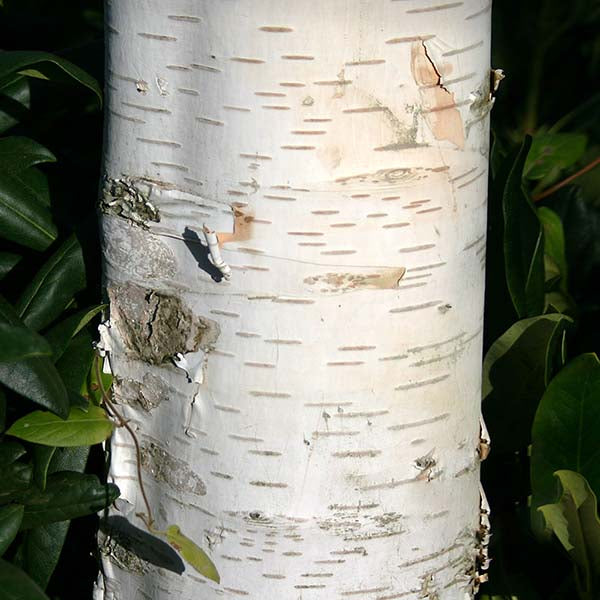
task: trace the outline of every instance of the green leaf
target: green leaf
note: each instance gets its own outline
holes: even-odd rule
[[[182,533],[178,525],[172,525],[167,527],[166,532],[155,532],[165,535],[170,545],[178,551],[186,562],[192,566],[196,571],[205,577],[218,583],[220,582],[220,576],[215,566],[206,553],[194,542]]]
[[[548,530],[554,533],[570,556],[574,564],[577,584],[581,598],[595,600],[600,580],[600,521],[597,514],[597,502],[596,497],[584,477],[578,473],[568,470],[558,470],[553,474],[560,482],[560,496],[558,502],[541,506],[538,510],[542,513]]]
[[[11,440],[5,440],[0,443],[0,466],[9,464],[14,462],[26,454],[25,448],[18,442]]]
[[[62,355],[67,347],[70,340],[98,314],[109,305],[102,304],[84,309],[66,318],[51,328],[45,333],[45,337],[52,349],[55,360],[58,360]]]
[[[532,140],[527,135],[507,179],[503,195],[504,233],[504,251],[506,280],[513,304],[520,318],[532,317],[542,314],[544,307],[544,264],[543,260],[544,246],[542,227],[533,204],[523,190],[522,181],[523,166]]]
[[[584,154],[587,142],[587,135],[575,133],[545,133],[534,137],[525,165],[523,173],[524,177],[532,180],[555,179],[561,171],[575,164]]]
[[[28,577],[25,572],[8,562],[0,558],[0,589],[2,593],[2,600],[49,600],[46,595],[33,580]]]
[[[30,87],[29,82],[26,77],[17,75],[2,85],[0,85],[0,133],[3,133],[21,121],[30,107]]]
[[[24,509],[23,505],[17,504],[10,504],[5,506],[0,507],[0,555],[1,557],[17,535],[23,517]]]
[[[18,264],[22,257],[16,254],[8,252],[0,252],[0,281]]]
[[[70,525],[70,521],[59,521],[32,528],[24,532],[21,549],[22,553],[22,566],[28,574],[42,589],[46,589],[58,562]]]
[[[550,257],[560,273],[561,283],[561,289],[566,293],[567,285],[568,270],[565,249],[565,237],[561,219],[554,211],[547,207],[541,207],[537,209],[538,216],[543,226],[544,234],[544,251],[546,256]]]
[[[84,382],[80,391],[83,396],[90,399],[95,404],[99,406],[102,402],[103,399],[100,385],[98,380],[96,364],[99,363],[99,367],[103,390],[107,391],[110,390],[113,380],[113,376],[109,373],[103,373],[103,366],[105,359],[96,354],[95,354],[92,365]]]
[[[101,90],[96,80],[80,68],[63,58],[49,53],[37,51],[6,51],[0,53],[0,79],[14,73],[29,70],[29,74],[33,76],[33,70],[39,76],[52,80],[63,81],[72,79],[91,90],[97,97],[101,104],[102,98]]]
[[[0,433],[2,433],[6,426],[6,418],[7,402],[5,392],[0,385]]]
[[[0,464],[0,505],[12,501],[21,493],[25,490],[29,488],[32,480],[32,466],[19,461],[16,461],[9,464]]]
[[[103,409],[94,405],[90,405],[86,413],[79,408],[72,408],[67,419],[63,420],[50,412],[42,411],[35,411],[17,420],[8,430],[6,434],[34,443],[50,446],[71,447],[76,446],[91,445],[102,442],[110,436],[114,426]]]
[[[56,367],[67,389],[75,393],[79,394],[93,361],[94,353],[93,342],[91,334],[87,329],[83,329],[73,338],[69,342],[64,352],[56,363]]]
[[[483,415],[493,441],[494,452],[498,454],[515,452],[528,446],[530,442],[531,428],[536,409],[557,363],[562,367],[559,350],[563,332],[572,322],[570,318],[561,314],[549,314],[519,321],[509,328],[489,349],[484,359],[482,388],[483,398]]]
[[[57,238],[57,230],[48,207],[41,204],[36,194],[29,188],[25,186],[21,178],[4,172],[0,178],[0,234],[3,238],[36,250],[44,250]]]
[[[85,267],[81,247],[76,237],[73,235],[64,242],[39,271],[20,297],[16,307],[19,314],[25,324],[35,330],[40,330],[57,318],[73,298],[75,294],[86,286]]]
[[[54,522],[68,520],[94,513],[107,507],[119,496],[119,488],[113,484],[102,484],[95,475],[89,475],[68,471],[51,474],[47,481],[46,491],[41,491],[33,487],[18,496],[18,502],[25,505],[25,510],[21,529],[27,529]]]
[[[28,358],[52,355],[51,347],[43,337],[24,326],[5,323],[0,323],[0,362],[14,362],[23,360]]]
[[[48,149],[36,142],[28,138],[19,136],[0,138],[0,178],[4,171],[13,174],[19,173],[39,163],[55,162],[56,158]]]
[[[41,490],[45,490],[49,466],[57,447],[49,446],[45,446],[34,444],[33,447],[33,481]]]
[[[600,490],[600,445],[597,440],[600,427],[600,364],[595,354],[583,354],[570,361],[552,380],[543,396],[535,416],[532,432],[531,468],[532,502],[533,509],[553,501],[555,496],[555,484],[553,475],[555,471],[566,470],[576,471],[586,478],[595,494]]]

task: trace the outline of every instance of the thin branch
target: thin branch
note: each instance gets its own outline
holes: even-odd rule
[[[574,180],[580,176],[596,167],[600,162],[600,157],[597,158],[572,175],[568,177],[563,180],[540,193],[533,196],[533,201],[537,202],[545,198],[570,183]]]
[[[96,374],[100,391],[102,396],[103,401],[109,410],[116,418],[118,422],[118,426],[123,427],[128,431],[134,443],[136,454],[136,464],[137,476],[140,489],[147,512],[147,515],[139,514],[142,519],[149,530],[153,531],[152,526],[154,522],[150,505],[144,487],[141,466],[141,452],[138,440],[136,434],[128,423],[126,419],[121,415],[112,402],[103,386],[101,375],[99,359],[95,363]]]

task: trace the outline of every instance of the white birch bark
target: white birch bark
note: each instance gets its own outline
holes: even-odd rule
[[[102,327],[102,343],[116,378],[115,400],[137,430],[143,449],[144,477],[159,529],[174,523],[209,552],[221,575],[220,585],[201,578],[189,567],[182,576],[107,546],[96,597],[111,600],[247,598],[266,600],[318,600],[471,599],[482,554],[479,478],[480,398],[489,109],[490,0],[107,0],[107,117],[102,228],[110,318]],[[123,495],[113,513],[143,528],[136,512],[145,511],[137,482],[134,449],[125,430],[113,435],[111,476]],[[202,228],[217,233],[222,261],[232,270],[227,280],[211,262]]]

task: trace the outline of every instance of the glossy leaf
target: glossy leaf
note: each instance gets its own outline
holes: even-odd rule
[[[33,481],[41,490],[45,490],[49,466],[57,447],[34,444],[32,451],[33,457]]]
[[[0,323],[0,362],[11,362],[20,361],[28,358],[46,356],[52,356],[52,349],[48,343],[43,337],[24,326],[5,323]]]
[[[0,133],[3,133],[21,121],[30,107],[30,87],[29,82],[25,76],[16,75],[0,87]]]
[[[522,179],[523,166],[531,143],[531,138],[527,136],[519,152],[507,179],[503,195],[504,233],[504,252],[506,280],[513,304],[520,318],[532,317],[542,314],[544,307],[544,251],[543,230],[532,202],[523,190]]]
[[[105,359],[96,354],[94,356],[93,363],[89,371],[85,381],[81,389],[81,394],[85,397],[90,399],[94,404],[99,405],[103,402],[102,393],[97,374],[97,363],[99,363],[99,367],[103,390],[108,391],[112,387],[113,376],[109,373],[103,373],[103,366]]]
[[[553,475],[555,471],[564,470],[576,471],[586,478],[595,494],[600,490],[600,445],[597,440],[600,428],[600,363],[595,354],[583,354],[570,361],[550,383],[543,396],[535,416],[532,433],[531,470],[532,498],[533,509],[552,502],[555,496],[555,483]]]
[[[29,488],[32,480],[32,465],[19,461],[15,461],[8,464],[0,464],[0,504],[12,501],[17,498],[20,493]]]
[[[530,442],[531,428],[536,409],[556,366],[562,366],[560,352],[560,344],[563,332],[572,322],[570,318],[561,314],[550,314],[519,321],[509,328],[489,349],[484,359],[482,388],[483,398],[483,415],[491,435],[495,454],[515,452],[528,446]]]
[[[566,292],[568,271],[565,247],[565,239],[563,227],[560,218],[554,211],[547,207],[541,207],[537,209],[538,216],[543,226],[544,234],[544,251],[546,255],[550,257],[559,270],[561,281],[561,288]]]
[[[555,178],[563,170],[571,166],[579,160],[585,151],[587,140],[586,135],[578,133],[545,133],[534,137],[528,154],[523,173],[526,178],[533,180],[539,180],[547,178]]]
[[[119,489],[113,484],[102,484],[95,475],[88,475],[67,471],[52,474],[48,477],[46,489],[42,491],[32,487],[18,497],[18,502],[26,505],[21,529],[27,529],[54,522],[67,520],[94,513],[105,508],[119,496]]]
[[[57,229],[53,221],[49,208],[40,203],[35,193],[23,184],[20,178],[5,172],[0,179],[0,234],[2,238],[36,250],[44,250],[57,238]]]
[[[113,430],[113,424],[103,409],[94,405],[90,405],[86,413],[79,408],[72,408],[67,419],[63,420],[50,412],[42,411],[35,411],[15,421],[5,434],[34,443],[50,446],[70,447],[95,444],[103,441],[109,437]]]
[[[177,525],[170,525],[164,533],[170,545],[178,551],[185,561],[189,564],[199,573],[205,577],[219,583],[220,577],[216,567],[206,553],[194,542],[182,533],[180,529]]]
[[[10,504],[5,506],[0,506],[0,555],[1,557],[17,535],[23,517],[24,509],[23,505],[17,504]]]
[[[56,363],[56,367],[61,376],[64,383],[69,391],[79,394],[89,372],[95,352],[93,346],[93,340],[91,334],[87,329],[83,329],[74,338],[70,340],[64,352]]]
[[[81,246],[75,236],[70,236],[58,249],[40,270],[22,294],[16,306],[17,311],[25,324],[35,330],[42,329],[58,317],[72,299],[75,294],[86,286],[85,269]]]
[[[0,78],[18,72],[29,71],[28,75],[33,76],[41,75],[50,80],[74,80],[94,92],[101,103],[102,97],[101,91],[97,81],[80,68],[63,58],[49,53],[37,51],[8,51],[0,53]]]
[[[597,513],[597,499],[583,475],[569,470],[560,470],[554,473],[560,484],[560,496],[558,502],[541,506],[538,510],[542,513],[547,529],[554,533],[571,558],[574,564],[580,597],[592,600],[597,597],[598,587],[600,583],[600,520]]]
[[[84,309],[66,318],[51,328],[45,333],[45,337],[52,348],[52,351],[55,361],[61,357],[71,339],[97,315],[109,305],[102,304]]]
[[[18,263],[21,259],[21,256],[17,254],[9,252],[0,252],[0,280],[2,280]]]
[[[38,526],[27,530],[23,533],[23,541],[21,546],[22,558],[22,566],[28,574],[42,589],[46,589],[59,560],[70,525],[70,521],[59,521]]]
[[[49,600],[45,593],[41,589],[33,580],[29,578],[25,572],[7,561],[0,559],[0,589],[2,593],[3,600]]]
[[[0,178],[4,172],[15,174],[25,170],[37,164],[51,162],[55,162],[56,158],[49,150],[40,144],[28,138],[19,136],[8,137],[0,138]]]

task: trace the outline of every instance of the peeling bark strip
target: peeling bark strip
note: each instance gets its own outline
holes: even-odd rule
[[[471,600],[488,563],[489,515],[479,493],[479,464],[489,449],[489,439],[479,419],[485,203],[490,86],[489,0],[332,0],[272,1],[111,0],[107,2],[107,115],[101,207],[105,281],[112,306],[101,336],[115,380],[114,399],[142,443],[144,482],[158,530],[175,523],[212,558],[221,576],[220,586],[166,559],[156,560],[122,537],[106,548],[95,600],[218,600],[231,597],[266,600]],[[123,494],[108,515],[132,532],[143,526],[136,514],[145,511],[135,475],[134,446],[119,428],[111,443],[111,476]]]

